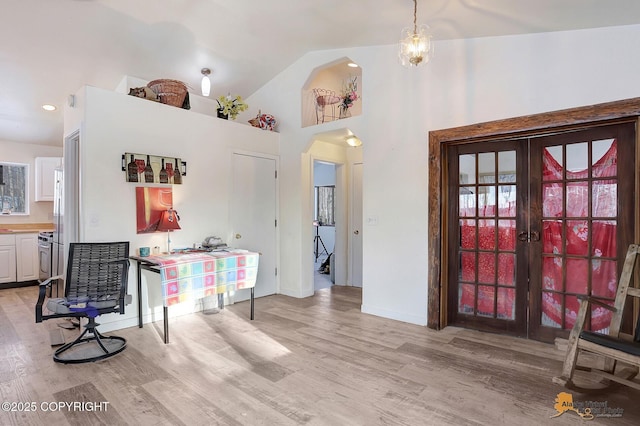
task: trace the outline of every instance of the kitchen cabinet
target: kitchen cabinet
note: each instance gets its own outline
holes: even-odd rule
[[[16,268],[16,281],[20,282],[33,280],[37,280],[39,276],[38,247],[38,234],[15,234]]]
[[[37,157],[35,160],[35,201],[54,201],[54,189],[55,185],[54,178],[54,169],[62,167],[62,157]]]
[[[16,261],[15,242],[14,235],[0,235],[0,283],[12,282],[16,282]]]
[[[32,281],[39,278],[38,250],[38,233],[20,233],[18,234],[6,234],[0,235],[0,283]]]

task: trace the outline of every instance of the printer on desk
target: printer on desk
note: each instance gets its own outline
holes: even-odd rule
[[[220,237],[212,236],[208,236],[210,237],[206,237],[202,243],[202,247],[208,250],[220,250],[228,248],[227,244],[223,242],[221,238]]]

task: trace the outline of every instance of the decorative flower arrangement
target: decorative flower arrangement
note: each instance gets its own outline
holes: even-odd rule
[[[344,114],[352,105],[353,107],[353,102],[359,99],[357,92],[357,76],[352,78],[351,78],[347,85],[343,88],[342,93],[342,98],[339,107],[341,109],[341,113]]]
[[[270,114],[262,114],[260,109],[258,113],[255,118],[248,120],[251,126],[265,130],[274,131],[276,126],[277,122],[274,116]]]
[[[219,115],[228,116],[232,119],[235,120],[240,112],[244,111],[248,108],[247,104],[243,102],[242,97],[239,95],[233,96],[235,97],[229,95],[225,96],[221,96],[217,98],[217,102],[219,106],[218,111]]]

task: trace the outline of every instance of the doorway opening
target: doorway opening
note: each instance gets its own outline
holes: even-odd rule
[[[335,283],[335,258],[332,262],[335,249],[336,232],[335,211],[336,205],[335,201],[336,177],[336,164],[318,160],[314,160],[313,169],[314,201],[314,217],[312,223],[315,229],[314,236],[314,291],[330,287]]]
[[[334,286],[354,286],[353,278],[362,276],[362,259],[361,252],[362,230],[360,226],[362,219],[361,173],[362,169],[362,145],[353,146],[351,141],[355,136],[349,129],[341,129],[314,135],[314,140],[310,143],[309,148],[303,155],[303,168],[308,168],[308,208],[304,215],[303,221],[308,230],[304,245],[309,248],[309,260],[305,267],[312,292]],[[359,176],[357,188],[354,187],[354,174]],[[360,206],[358,212],[353,213],[356,206]],[[354,196],[359,197],[354,202]],[[357,286],[362,286],[360,281]]]

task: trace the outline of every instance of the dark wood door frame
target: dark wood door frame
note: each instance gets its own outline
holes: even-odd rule
[[[447,213],[446,181],[448,160],[446,148],[452,144],[463,144],[483,141],[548,134],[588,128],[608,123],[636,121],[636,147],[639,147],[640,98],[624,100],[507,119],[433,131],[429,132],[429,197],[428,206],[429,210],[428,225],[428,328],[441,329],[447,325],[447,274],[442,272],[442,266],[447,264],[447,250],[445,234],[449,226],[447,222]],[[640,174],[636,167],[634,179],[636,191],[634,195],[635,205],[639,205],[638,187],[640,189]],[[639,241],[639,216],[636,212],[634,241]],[[640,164],[640,150],[636,148],[636,164]]]

